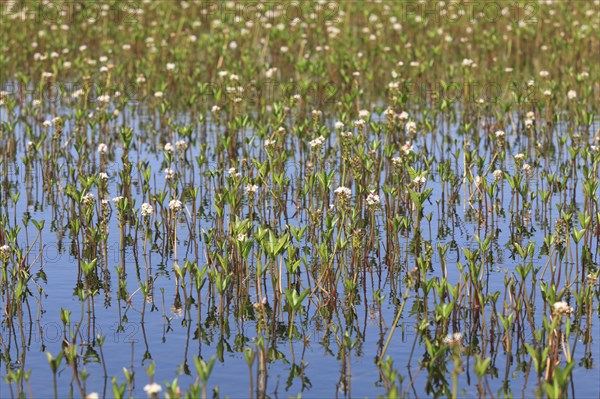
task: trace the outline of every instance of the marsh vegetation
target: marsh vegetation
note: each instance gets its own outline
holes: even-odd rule
[[[600,320],[599,260],[600,72],[600,1],[539,1],[472,3],[422,2],[328,2],[272,3],[161,1],[87,3],[1,2],[0,98],[0,360],[2,397],[376,397],[597,397]]]

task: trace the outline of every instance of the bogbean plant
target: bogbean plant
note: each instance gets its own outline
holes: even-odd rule
[[[294,5],[304,12],[292,19],[285,3],[236,15],[247,3],[182,1],[176,8],[168,2],[107,2],[92,19],[76,3],[68,21],[45,18],[18,2],[2,8],[2,38],[0,112],[0,292],[3,318],[0,350],[8,392],[12,397],[45,396],[33,382],[43,375],[29,338],[46,320],[61,319],[61,345],[40,345],[50,370],[53,396],[98,397],[89,373],[104,373],[104,396],[137,397],[142,389],[150,397],[218,397],[226,364],[246,360],[250,387],[232,394],[262,397],[278,391],[277,367],[289,370],[285,392],[356,395],[357,360],[371,362],[363,353],[372,344],[378,379],[369,387],[385,396],[521,396],[575,397],[574,370],[593,369],[600,296],[597,282],[600,245],[598,84],[599,2],[497,2],[501,12],[493,18],[484,13],[457,13],[440,1],[429,14],[420,11],[430,3],[419,3],[409,10],[406,2],[318,2]],[[147,385],[133,363],[113,365],[105,334],[95,335],[96,314],[111,309],[118,321],[115,333],[124,333],[131,318],[140,322]],[[159,334],[164,344],[174,334],[186,341],[180,369],[156,372],[148,334]],[[336,387],[312,386],[311,377],[319,373],[306,352],[314,346],[340,364]],[[73,284],[74,309],[47,305],[57,278]],[[43,254],[53,244],[70,259],[60,271]],[[523,380],[524,390],[517,393],[513,379]],[[396,355],[408,345],[407,358]]]

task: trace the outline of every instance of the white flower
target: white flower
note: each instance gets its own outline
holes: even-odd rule
[[[339,186],[334,192],[336,196],[337,196],[339,200],[349,200],[351,197],[351,190],[348,188],[344,186]]]
[[[553,313],[559,315],[564,315],[568,316],[573,312],[573,308],[563,301],[559,301],[561,302],[555,302],[552,307],[553,309]]]
[[[572,100],[577,98],[577,94],[575,90],[569,90],[567,94],[568,99],[571,100]]]
[[[157,98],[161,98],[163,97],[163,93],[162,91],[158,91],[154,93],[154,97]]]
[[[280,52],[283,53],[287,53],[289,50],[290,49],[286,46],[281,46],[280,48]]]
[[[344,127],[344,123],[340,121],[336,121],[338,122],[335,122],[335,129],[343,129]]]
[[[408,121],[410,122],[407,122],[405,127],[408,132],[411,133],[415,133],[417,127],[416,122],[412,121]]]
[[[173,71],[175,69],[176,65],[173,63],[167,63],[166,65],[166,69],[169,71]]]
[[[545,70],[543,70],[539,72],[540,77],[541,77],[545,78],[549,76],[549,72]]]
[[[402,158],[398,157],[395,157],[391,159],[392,163],[396,166],[402,166]]]
[[[354,121],[354,125],[358,128],[361,129],[365,127],[366,123],[366,121],[365,120],[361,118],[361,119]]]
[[[526,157],[525,156],[523,153],[519,153],[514,156],[515,161],[516,160],[522,160]]]
[[[183,152],[187,149],[188,145],[184,140],[180,140],[176,142],[175,145],[177,149],[177,151],[182,152]]]
[[[242,242],[246,241],[248,237],[247,238],[247,234],[246,234],[241,233],[237,235],[237,240],[241,242]]]
[[[212,113],[218,113],[221,109],[218,105],[214,105],[211,109]]]
[[[257,192],[258,188],[258,186],[250,183],[248,183],[245,188],[246,193],[249,194],[253,194]]]
[[[5,259],[8,258],[11,252],[10,247],[7,245],[3,245],[1,246],[0,247],[0,257],[1,259]]]
[[[549,90],[545,90],[543,94],[548,97],[552,95],[552,92]]]
[[[92,393],[87,394],[85,398],[86,399],[99,399],[99,397],[98,393],[94,392],[90,392]]]
[[[141,207],[141,212],[142,216],[147,217],[151,216],[153,213],[153,207],[148,203],[143,203]]]
[[[278,69],[274,67],[273,68],[269,68],[269,69],[265,71],[265,76],[270,79],[271,78],[274,76]]]
[[[466,58],[462,60],[462,66],[466,67],[470,67],[473,63],[473,60],[471,59]]]
[[[180,200],[174,199],[169,202],[169,206],[170,210],[174,212],[178,212],[182,207],[182,203]]]
[[[530,111],[526,113],[526,118],[528,119],[535,120],[535,113],[532,111]]]
[[[474,182],[476,186],[476,187],[480,187],[481,186],[483,181],[482,180],[481,176],[476,176],[474,180]]]
[[[368,206],[375,207],[379,205],[380,205],[380,199],[379,195],[374,193],[375,192],[372,192],[367,196],[366,201]]]
[[[271,139],[267,139],[266,141],[265,139],[264,147],[267,148],[274,146],[276,143],[276,141]]]
[[[457,332],[452,334],[448,334],[443,340],[444,344],[446,344],[452,346],[462,341],[463,337],[463,333],[459,332]]]
[[[145,385],[143,389],[146,393],[147,393],[148,397],[152,397],[153,395],[157,395],[158,393],[162,391],[162,389],[161,385],[160,385],[155,382],[153,382],[153,383]]]
[[[105,103],[105,104],[110,102],[110,96],[108,95],[102,95],[97,98],[97,101],[101,103]]]
[[[97,150],[99,154],[104,155],[108,150],[107,144],[101,143],[99,144],[98,145]]]
[[[48,127],[52,126],[52,122],[49,120],[47,120],[43,122],[43,126],[47,128],[50,128]]]
[[[407,141],[401,148],[401,149],[404,155],[409,155],[414,150],[414,146],[412,145],[411,141]]]
[[[526,174],[527,174],[531,173],[532,169],[532,166],[529,164],[525,163],[522,167],[523,172]]]
[[[86,205],[92,205],[95,201],[95,197],[93,193],[87,193],[83,198],[83,203]]]
[[[426,183],[427,179],[423,176],[416,176],[413,180],[414,183],[418,186],[424,185]]]
[[[499,181],[503,179],[504,175],[503,171],[498,169],[493,172],[493,174],[495,181]]]
[[[119,203],[125,199],[125,197],[121,196],[117,196],[112,199],[113,202],[118,205]]]
[[[361,119],[365,119],[369,117],[370,113],[368,110],[367,110],[364,109],[359,111],[359,116]]]
[[[496,139],[503,139],[505,136],[505,132],[501,130],[499,130],[495,132],[495,135]]]
[[[310,141],[309,144],[311,148],[317,148],[321,147],[325,140],[326,139],[322,136],[320,136]]]
[[[533,120],[528,118],[525,121],[525,125],[527,129],[531,129],[533,125]]]
[[[165,152],[172,153],[174,149],[173,145],[169,142],[165,144],[163,149],[164,149]]]
[[[172,179],[175,175],[175,173],[172,168],[167,168],[164,170],[165,174],[165,179],[168,180]]]
[[[73,92],[71,97],[75,99],[76,99],[84,95],[84,91],[83,89],[79,89]]]
[[[98,173],[98,177],[102,180],[104,181],[108,180],[109,177],[107,173],[103,172],[99,172],[101,173]]]

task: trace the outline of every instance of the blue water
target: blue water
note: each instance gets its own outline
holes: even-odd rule
[[[88,392],[98,392],[101,396],[112,397],[110,375],[124,383],[123,366],[135,372],[133,397],[144,397],[143,386],[149,382],[144,370],[152,360],[156,363],[156,379],[162,386],[176,378],[183,390],[196,379],[193,356],[208,359],[223,347],[223,360],[217,360],[208,385],[210,393],[217,385],[220,396],[249,397],[249,371],[241,350],[246,346],[254,347],[257,334],[256,316],[242,318],[235,296],[227,305],[224,320],[220,323],[218,313],[218,295],[210,296],[206,284],[201,294],[201,340],[194,337],[198,324],[196,304],[191,306],[188,314],[177,312],[173,253],[163,253],[160,247],[152,250],[147,259],[155,280],[153,292],[154,306],[147,302],[143,324],[140,317],[144,299],[138,290],[137,266],[145,279],[145,261],[140,247],[136,256],[129,245],[122,251],[119,244],[119,230],[115,209],[110,220],[108,268],[110,272],[110,289],[95,296],[93,313],[74,295],[77,279],[77,260],[69,251],[71,240],[67,233],[60,241],[58,233],[66,224],[70,215],[64,212],[59,220],[41,190],[43,178],[39,165],[32,171],[33,187],[26,188],[23,164],[1,164],[10,171],[8,178],[16,183],[13,190],[21,193],[18,202],[0,210],[13,220],[15,210],[18,223],[27,211],[32,219],[47,221],[42,235],[43,251],[31,270],[35,275],[42,261],[47,281],[36,280],[43,291],[41,299],[32,283],[33,297],[28,300],[33,318],[22,326],[26,344],[22,347],[20,327],[14,332],[3,322],[1,329],[3,359],[0,363],[4,375],[7,367],[31,369],[30,389],[35,397],[52,397],[52,374],[46,360],[46,351],[56,355],[63,344],[63,324],[60,318],[60,308],[71,311],[71,329],[81,322],[77,342],[100,352],[94,337],[105,336],[103,351],[107,378],[102,364],[90,354],[84,364],[89,376],[85,384]],[[332,323],[339,326],[338,337],[347,329],[358,342],[350,354],[351,377],[346,381],[334,333],[326,334],[326,321],[316,313],[314,304],[307,300],[304,314],[296,315],[296,326],[303,326],[299,337],[288,340],[288,312],[278,312],[278,331],[266,339],[272,356],[268,364],[267,396],[294,396],[301,391],[303,397],[373,397],[385,392],[376,364],[378,353],[389,332],[397,310],[396,303],[407,288],[401,278],[416,265],[411,254],[399,274],[390,275],[383,261],[385,238],[382,228],[382,213],[377,213],[381,258],[372,257],[371,265],[359,287],[353,317],[348,317],[349,308],[341,294],[331,316]],[[448,281],[454,284],[460,281],[456,261],[465,262],[461,247],[476,248],[475,233],[483,237],[492,232],[465,218],[463,187],[459,191],[461,198],[456,210],[456,220],[448,219],[452,232],[442,239],[437,237],[440,220],[436,203],[442,191],[438,175],[426,185],[433,188],[432,197],[425,207],[425,215],[433,211],[431,226],[423,219],[422,230],[425,241],[431,240],[434,248],[432,276],[442,277],[436,245],[455,239],[458,247],[447,254]],[[406,390],[414,377],[413,387],[406,392],[410,396],[426,396],[427,371],[418,369],[426,348],[418,338],[411,357],[418,322],[411,310],[420,302],[412,291],[386,353],[404,378],[401,389]],[[520,261],[509,257],[510,220],[508,216],[498,218],[499,235],[491,247],[497,260],[484,275],[489,292],[500,291],[497,309],[501,314],[506,275],[513,274]],[[580,341],[574,354],[577,364],[587,350],[592,360],[592,368],[576,366],[573,372],[574,397],[597,397],[600,387],[596,362],[600,356],[598,312],[594,310],[592,319],[581,321],[591,323],[591,342],[587,347]],[[163,188],[162,154],[151,151],[156,141],[150,136],[147,143],[138,142],[138,149],[130,153],[130,160],[148,160],[158,188]],[[529,374],[517,370],[514,360],[507,374],[514,397],[532,397],[537,383],[533,367]],[[466,372],[459,374],[459,396],[478,397],[476,376],[472,369],[473,357],[463,356]],[[80,396],[71,369],[63,362],[58,373],[58,397]],[[196,258],[187,241],[191,238],[184,218],[177,225],[179,265]],[[498,394],[505,374],[506,356],[500,344],[493,356],[499,375],[486,378],[492,393]],[[531,223],[535,230],[529,239],[537,244],[534,265],[543,268],[548,258],[538,255],[545,233],[534,217],[540,205],[534,201]],[[117,172],[120,168],[121,149],[115,149],[115,162],[109,165],[109,199],[117,195]],[[117,290],[119,278],[115,268],[125,262],[130,302],[118,299]],[[436,147],[442,138],[429,136],[415,143],[415,152],[426,146],[436,156],[445,155]],[[22,249],[36,237],[35,227],[30,224],[27,232],[23,229],[18,237]],[[303,163],[290,158],[286,176],[295,181]],[[534,319],[538,328],[546,311],[537,291]],[[212,157],[201,171],[230,168]],[[212,227],[214,218],[208,214],[199,219],[198,231]],[[307,211],[301,208],[300,215],[287,221],[293,225],[306,225]],[[505,180],[502,187],[504,209],[509,210],[510,188]],[[199,202],[213,203],[214,195],[210,187],[206,187]],[[257,139],[250,155],[264,158],[261,140]],[[385,296],[380,310],[372,296],[378,287]],[[11,397],[8,385],[3,379],[0,383],[0,397]],[[137,199],[136,210],[144,202],[139,189],[134,185],[132,196]],[[304,367],[303,377],[290,378],[293,366]],[[206,247],[202,241],[199,247],[199,264],[204,265]],[[289,217],[296,212],[296,205],[288,197],[287,204]],[[17,124],[15,136],[24,140],[23,124]],[[40,254],[39,242],[29,254],[30,261]],[[460,142],[462,138],[453,124],[449,133]],[[277,306],[271,293],[267,294],[268,307]],[[147,136],[144,129],[136,128],[136,139]],[[100,161],[94,158],[90,165],[90,171],[96,171]],[[25,365],[17,363],[22,350],[26,350]],[[190,160],[199,154],[198,147],[192,144]],[[515,152],[519,146],[512,135],[507,134]],[[540,177],[536,174],[529,184],[537,188]],[[465,347],[474,340],[465,330]],[[508,156],[504,170],[512,171],[512,162]],[[446,379],[454,365],[448,357]],[[532,337],[530,327],[526,324],[523,336]],[[209,145],[214,145],[215,131],[209,134]],[[434,320],[430,322],[429,333],[435,334]],[[553,220],[560,215],[554,208],[550,214]],[[254,293],[254,279],[249,279],[250,292]],[[195,296],[195,289],[188,284],[187,291]],[[306,283],[305,267],[301,266],[303,282]],[[597,246],[591,251],[598,263]],[[430,293],[429,311],[435,308]],[[521,359],[529,364],[529,358],[524,352]],[[50,229],[53,218],[56,222],[56,230]],[[258,375],[255,362],[252,377]],[[260,300],[251,295],[250,303]],[[184,301],[183,289],[179,287],[179,293]],[[483,141],[479,150],[486,151]],[[392,293],[392,285],[400,288]],[[10,353],[11,363],[5,358]]]

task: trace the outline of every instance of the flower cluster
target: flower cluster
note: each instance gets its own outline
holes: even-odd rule
[[[401,148],[401,152],[402,150],[403,155],[407,155],[411,154],[414,150],[414,147],[411,141],[407,141]]]
[[[350,200],[351,196],[351,190],[348,188],[344,186],[339,186],[334,192],[338,201],[343,202]]]
[[[316,149],[320,148],[323,144],[325,140],[326,139],[322,136],[320,136],[314,139],[309,142],[309,146]]]
[[[504,173],[503,171],[498,169],[493,172],[494,179],[495,181],[499,181],[503,179],[504,175]]]
[[[174,178],[175,174],[175,173],[172,168],[167,168],[164,170],[165,174],[165,178],[166,180],[170,180]]]
[[[553,315],[568,316],[572,315],[573,309],[573,308],[563,301],[559,301],[561,302],[555,302],[552,307]]]
[[[250,183],[248,183],[245,188],[245,192],[250,195],[252,195],[256,193],[258,189],[258,186]]]
[[[180,140],[175,143],[175,147],[176,146],[178,152],[185,152],[185,151],[188,147],[188,146],[187,142],[183,140]]]
[[[180,200],[174,199],[169,202],[169,206],[170,210],[176,213],[180,211],[182,207],[182,203]]]
[[[143,389],[145,391],[149,398],[155,397],[156,395],[162,391],[162,387],[158,383],[154,382],[153,383],[145,385]]]
[[[449,334],[443,339],[443,343],[450,346],[454,346],[462,342],[464,335],[460,332],[455,332],[457,333]]]
[[[424,176],[418,175],[420,176],[416,176],[413,180],[413,183],[419,188],[425,185],[425,184],[427,180]]]
[[[3,245],[1,246],[0,247],[0,259],[4,260],[8,258],[10,255],[11,251],[9,246],[7,245]]]
[[[152,215],[154,210],[153,209],[152,205],[151,205],[148,203],[143,203],[141,207],[141,213],[143,217],[148,217]]]
[[[87,193],[83,198],[83,202],[85,206],[90,206],[94,204],[95,202],[95,197],[93,193]]]
[[[380,206],[381,200],[380,202],[380,197],[379,195],[374,193],[375,192],[370,192],[366,198],[366,201],[367,205],[371,208],[375,208]]]

